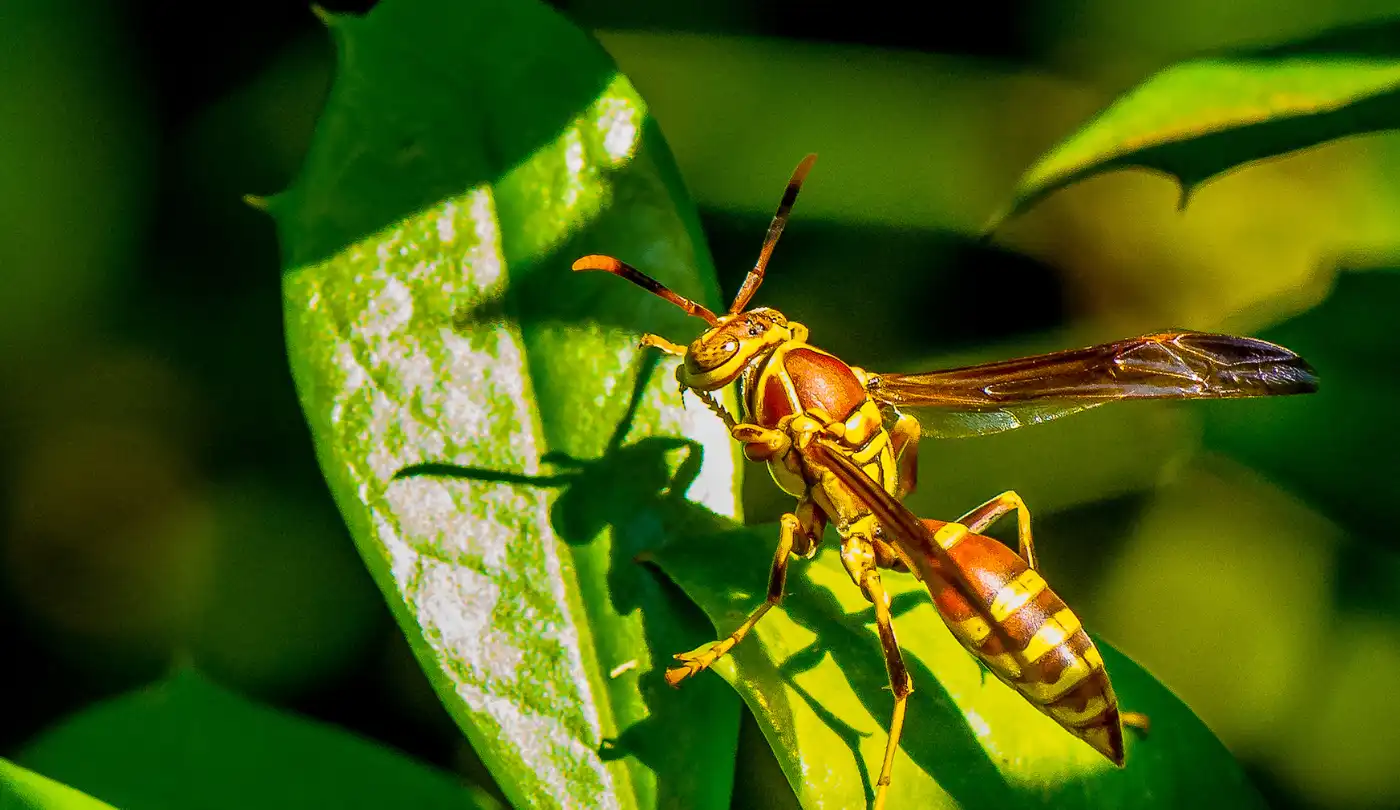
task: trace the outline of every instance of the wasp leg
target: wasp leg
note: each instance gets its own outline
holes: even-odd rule
[[[684,356],[687,350],[686,347],[673,343],[660,336],[652,334],[644,334],[641,339],[640,344],[644,347],[652,347],[657,348],[667,354],[677,356]]]
[[[844,438],[845,424],[834,419],[821,408],[813,407],[802,413],[784,417],[778,422],[778,429],[783,431],[791,437],[792,443],[800,449],[805,449],[816,436],[823,435],[840,440]]]
[[[746,458],[753,461],[766,461],[787,451],[793,442],[787,432],[766,428],[752,423],[741,423],[733,426],[730,431],[733,438],[741,443]]]
[[[971,533],[980,534],[995,521],[1013,510],[1017,511],[1018,523],[1019,553],[1031,569],[1038,571],[1038,565],[1033,544],[1030,512],[1018,494],[1013,491],[1007,491],[972,510],[960,518],[956,522],[966,526]]]
[[[691,391],[703,404],[722,420],[726,427],[731,431],[738,426],[737,422],[714,394],[709,391],[688,388],[682,377],[684,366],[677,366],[677,380],[682,398],[687,390]]]
[[[792,551],[794,555],[808,559],[814,557],[821,541],[827,521],[826,515],[810,497],[804,497],[797,503],[794,512],[803,531],[797,535]]]
[[[917,466],[918,444],[921,437],[921,429],[917,419],[901,413],[890,430],[891,446],[896,462],[898,486],[893,495],[901,500],[914,491],[917,483]]]
[[[904,723],[908,696],[914,691],[895,636],[890,609],[890,597],[883,587],[876,565],[876,553],[870,539],[862,534],[853,534],[843,539],[841,558],[845,568],[875,609],[876,621],[891,687],[895,699],[885,754],[876,789],[873,805],[874,810],[883,810],[891,780],[892,767]]]
[[[1133,728],[1145,735],[1150,729],[1150,721],[1149,716],[1141,712],[1123,711],[1120,714],[1120,720],[1123,725],[1127,727]]]
[[[683,665],[666,670],[665,680],[674,688],[687,678],[709,667],[741,641],[759,620],[782,599],[789,557],[799,542],[799,535],[804,551],[812,541],[797,514],[789,513],[782,516],[779,542],[773,560],[766,600],[729,636],[701,650],[674,655]]]

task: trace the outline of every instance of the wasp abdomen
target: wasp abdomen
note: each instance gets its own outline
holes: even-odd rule
[[[1104,668],[1102,658],[1077,617],[1022,558],[993,538],[971,533],[961,524],[924,520],[939,542],[962,570],[980,598],[980,604],[970,605],[956,590],[931,583],[936,608],[960,642],[1002,680],[1017,689],[1030,702],[1075,736],[1081,738],[1117,765],[1123,762],[1122,733],[1116,698]]]

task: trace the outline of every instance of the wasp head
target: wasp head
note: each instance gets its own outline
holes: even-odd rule
[[[734,381],[754,362],[765,357],[779,344],[796,339],[805,340],[807,330],[799,324],[789,322],[783,314],[774,309],[761,307],[749,311],[720,317],[714,325],[689,344],[677,374],[679,382],[686,387],[699,390],[716,390]]]
[[[727,314],[718,316],[703,306],[673,292],[655,280],[627,264],[609,256],[591,255],[580,258],[573,266],[574,271],[601,270],[625,278],[707,322],[711,327],[683,349],[662,341],[652,343],[684,358],[676,374],[681,386],[699,391],[713,391],[733,382],[749,367],[785,341],[807,339],[807,330],[799,324],[790,322],[776,310],[764,307],[745,310],[764,278],[768,261],[783,230],[802,183],[817,157],[809,154],[794,171],[770,226],[756,264],[746,277]]]

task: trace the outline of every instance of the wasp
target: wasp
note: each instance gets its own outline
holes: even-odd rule
[[[665,673],[672,687],[704,670],[732,649],[783,596],[789,559],[814,557],[828,521],[840,537],[840,560],[854,583],[872,605],[894,701],[889,736],[872,806],[883,809],[912,684],[895,635],[881,569],[911,573],[925,583],[937,612],[962,645],[997,677],[1050,718],[1121,768],[1124,763],[1123,725],[1146,727],[1146,717],[1120,709],[1101,656],[1077,615],[1050,589],[1037,564],[1029,510],[1017,493],[1008,490],[951,522],[916,518],[901,500],[915,488],[920,437],[978,436],[1047,421],[1114,401],[1149,399],[1216,399],[1298,394],[1316,391],[1317,375],[1301,357],[1281,346],[1247,337],[1186,331],[1162,332],[1084,348],[954,369],[912,374],[870,373],[808,343],[809,330],[771,307],[748,308],[816,155],[809,155],[795,168],[755,263],[726,313],[719,316],[616,258],[590,254],[573,263],[574,271],[603,271],[622,277],[704,320],[708,328],[687,346],[647,333],[641,344],[681,358],[675,375],[683,393],[689,390],[722,420],[749,460],[766,463],[777,485],[796,498],[796,507],[782,517],[765,600],[727,637],[707,647],[674,656],[681,663]],[[1014,512],[1017,520],[1017,552],[982,533],[991,525]],[[742,419],[730,414],[714,393],[732,384],[738,385]]]

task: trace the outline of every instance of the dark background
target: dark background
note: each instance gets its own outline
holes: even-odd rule
[[[938,23],[917,23],[901,6],[866,3],[816,10],[797,2],[584,0],[554,4],[600,37],[652,106],[702,211],[724,290],[732,294],[754,256],[787,174],[806,151],[822,153],[759,298],[811,326],[814,341],[865,367],[899,368],[987,359],[1171,327],[1249,332],[1287,343],[1319,366],[1324,391],[1308,401],[1135,406],[925,452],[918,511],[947,518],[1014,486],[1035,510],[1043,564],[1089,625],[1152,670],[1211,725],[1281,809],[1400,805],[1400,549],[1390,505],[1397,503],[1395,277],[1388,271],[1400,240],[1400,153],[1393,135],[1351,139],[1238,171],[1205,187],[1183,215],[1168,180],[1140,172],[1117,172],[1059,193],[985,243],[970,238],[1034,158],[1152,70],[1204,50],[1302,36],[1328,26],[1400,13],[1399,3],[1118,3],[1108,0],[967,3],[933,11]],[[331,49],[322,27],[302,4],[257,0],[174,15],[165,4],[10,1],[0,15],[0,483],[1,755],[11,755],[60,717],[189,662],[248,695],[350,728],[479,782],[488,779],[433,696],[357,558],[319,474],[284,359],[277,247],[271,222],[240,199],[283,189],[298,165],[330,79]],[[755,467],[745,480],[750,521],[772,520],[784,506],[768,477]],[[761,764],[739,786],[777,773]]]

